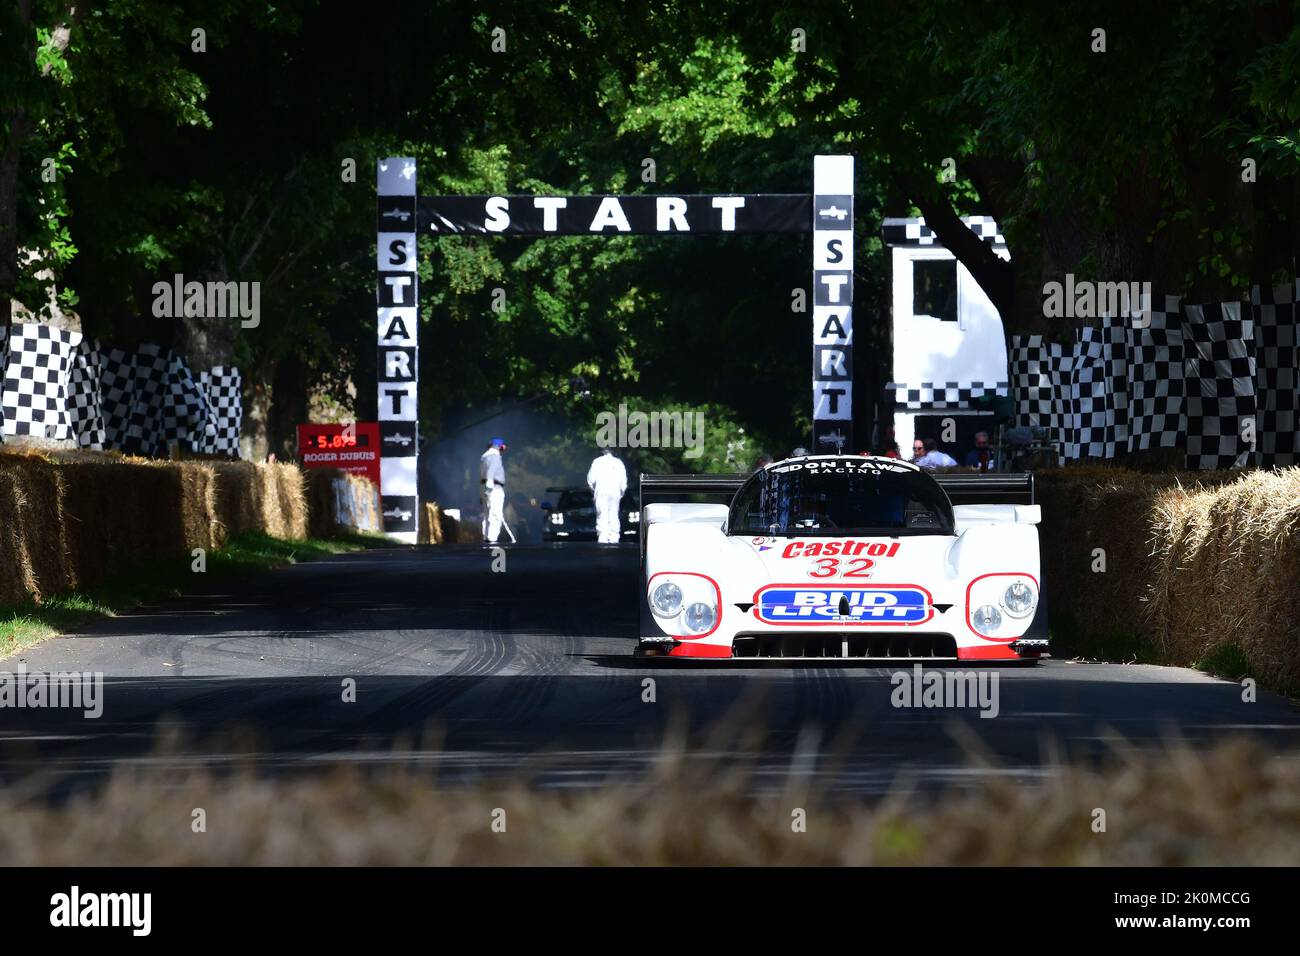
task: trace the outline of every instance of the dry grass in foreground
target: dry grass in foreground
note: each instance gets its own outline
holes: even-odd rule
[[[115,773],[103,790],[54,807],[0,791],[0,859],[11,865],[481,865],[1295,865],[1300,862],[1300,754],[1280,756],[1248,743],[1234,743],[1200,754],[1184,747],[1124,758],[1102,771],[1066,766],[1060,775],[1032,784],[994,777],[968,790],[925,802],[900,794],[876,803],[819,799],[794,789],[784,797],[748,797],[741,775],[690,771],[687,762],[667,755],[645,783],[593,791],[538,791],[520,782],[467,790],[439,788],[421,773],[398,771],[367,777],[349,769],[279,781],[233,776]],[[807,811],[806,833],[792,832],[792,811],[799,806]],[[206,812],[206,832],[192,832],[195,807]],[[1106,812],[1106,833],[1093,832],[1095,809]],[[497,809],[504,811],[505,832],[492,831]]]

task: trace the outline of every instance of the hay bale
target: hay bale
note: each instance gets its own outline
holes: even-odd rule
[[[48,470],[38,459],[10,455],[0,458],[0,601],[19,604],[30,595],[40,595],[42,579],[50,579],[52,570],[59,568],[57,537],[50,533],[50,523],[58,513],[57,489]]]
[[[108,455],[49,455],[0,453],[0,603],[15,604],[72,589],[91,588],[155,560],[188,560],[191,549],[217,547],[232,533],[260,530],[280,537],[306,537],[308,515],[301,474],[295,466],[155,461]]]
[[[1300,613],[1300,594],[1294,585],[1300,578],[1300,467],[1271,472],[1250,472],[1219,488],[1169,494],[1161,503],[1162,530],[1153,577],[1152,610],[1163,625],[1160,648],[1171,664],[1194,664],[1225,644],[1235,646],[1243,654],[1252,673],[1273,687],[1300,688],[1300,638],[1294,625]]]
[[[222,539],[251,532],[263,532],[279,538],[306,538],[308,533],[308,506],[302,471],[297,466],[288,464],[257,464],[239,461],[214,463],[210,465],[216,472],[216,504],[217,518],[222,530]]]
[[[186,554],[189,548],[212,546],[211,473],[201,467],[119,459],[106,463],[80,458],[59,460],[7,455],[0,459],[0,602],[14,603],[30,597],[39,600],[56,592],[93,586],[149,561]]]
[[[1276,471],[1143,474],[1121,468],[1079,467],[1038,473],[1037,486],[1044,513],[1042,529],[1044,573],[1054,636],[1068,635],[1064,648],[1071,653],[1097,652],[1116,634],[1132,634],[1150,643],[1162,663],[1193,666],[1227,643],[1240,651],[1255,676],[1273,687],[1300,688],[1300,639],[1293,625],[1300,613],[1300,516],[1300,468]],[[1106,572],[1093,569],[1095,548],[1104,549]]]

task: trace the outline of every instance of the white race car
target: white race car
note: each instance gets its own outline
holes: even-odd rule
[[[979,661],[1034,659],[1047,650],[1046,615],[1042,607],[1038,526],[1042,511],[1033,501],[1032,474],[931,473],[896,459],[859,456],[810,456],[779,461],[747,476],[643,476],[643,610],[638,654],[690,658],[917,659]],[[646,501],[672,495],[698,498],[700,494],[729,497],[730,504]]]

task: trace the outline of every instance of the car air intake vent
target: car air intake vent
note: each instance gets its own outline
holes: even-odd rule
[[[956,641],[951,635],[930,633],[872,634],[839,631],[818,633],[782,632],[737,635],[733,641],[733,656],[737,658],[854,659],[860,660],[935,659],[955,660],[957,656]]]

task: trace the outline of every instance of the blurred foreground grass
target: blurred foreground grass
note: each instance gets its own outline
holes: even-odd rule
[[[238,536],[206,555],[206,571],[201,575],[194,572],[190,556],[152,563],[131,574],[89,590],[55,595],[41,601],[0,608],[0,659],[47,638],[149,603],[177,596],[186,589],[207,579],[270,569],[308,560],[390,544],[380,535],[353,535],[322,539],[280,539],[257,531]]]
[[[979,774],[971,788],[922,797],[902,791],[875,802],[818,796],[793,783],[782,796],[754,796],[741,773],[665,751],[644,781],[588,790],[535,790],[522,778],[464,788],[440,787],[423,770],[391,769],[366,774],[350,767],[271,780],[248,771],[224,774],[115,770],[101,790],[51,805],[37,791],[0,790],[0,857],[9,865],[1248,865],[1300,864],[1300,753],[1277,754],[1245,741],[1197,752],[1183,745],[1117,756],[1105,767],[1062,766],[1028,781],[994,773]],[[791,826],[800,810],[806,815],[805,833]],[[195,832],[196,809],[202,808],[205,831]],[[1104,810],[1104,833],[1096,828]]]

